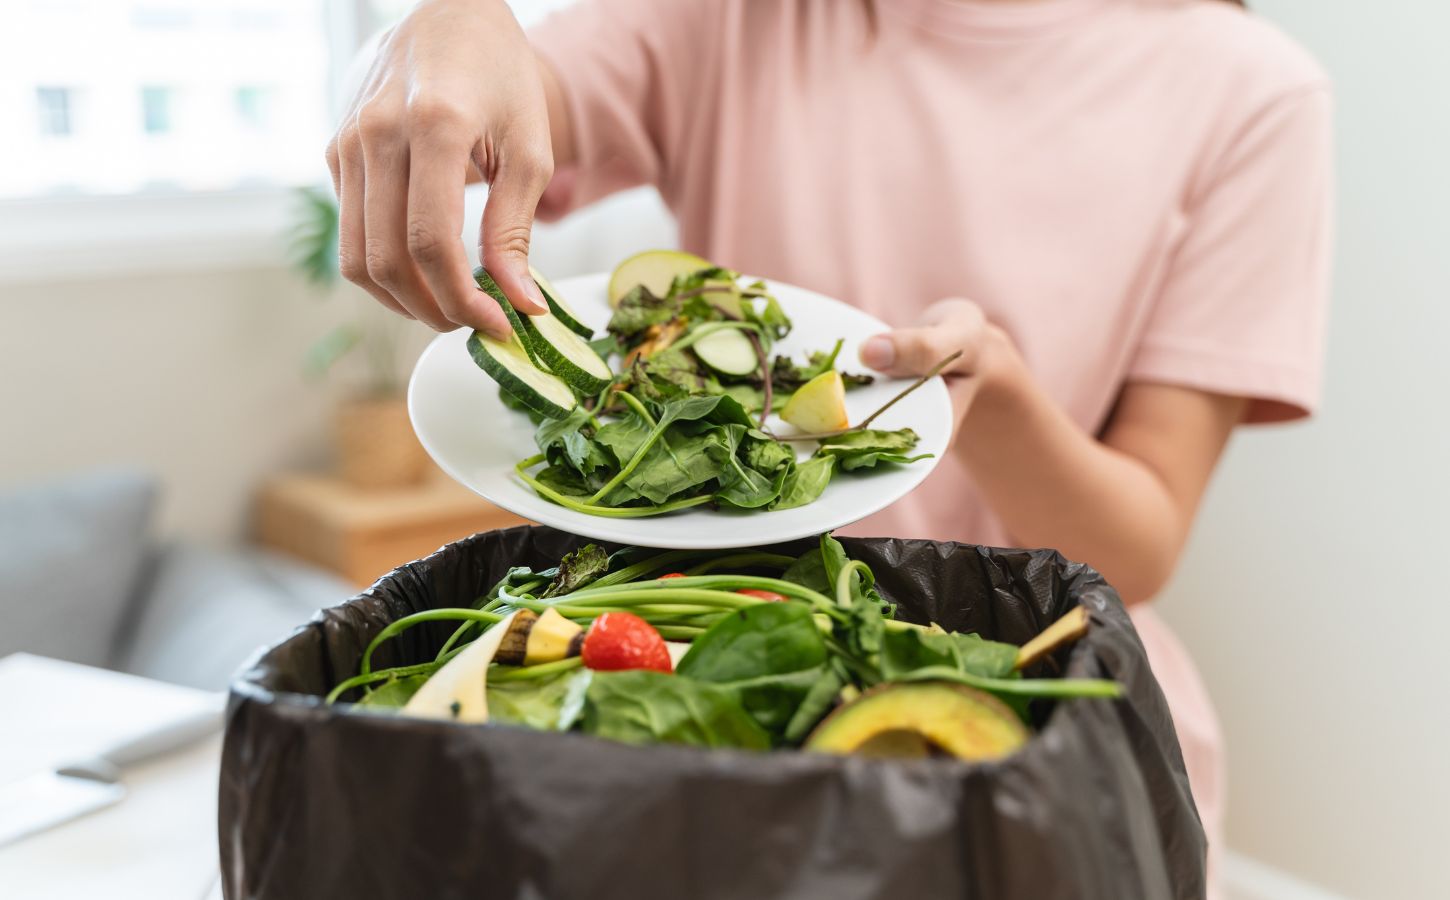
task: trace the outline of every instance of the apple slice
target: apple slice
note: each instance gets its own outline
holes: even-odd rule
[[[850,427],[845,402],[844,382],[839,372],[830,370],[813,378],[795,392],[780,414],[783,420],[809,434],[838,431]]]
[[[503,618],[430,677],[403,707],[402,712],[412,716],[476,723],[488,721],[486,688],[488,670],[517,612]]]
[[[638,285],[642,284],[653,294],[664,297],[675,277],[689,274],[714,266],[711,262],[693,254],[674,250],[651,250],[636,254],[622,261],[611,276],[608,288],[608,300],[611,308],[616,307],[623,296]]]

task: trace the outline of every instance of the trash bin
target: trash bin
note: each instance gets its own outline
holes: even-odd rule
[[[586,541],[539,526],[478,534],[394,571],[356,598],[327,610],[259,657],[232,685],[221,776],[219,820],[224,892],[232,900],[508,898],[674,900],[765,900],[771,898],[922,900],[926,898],[1118,900],[1203,897],[1206,845],[1167,708],[1121,600],[1096,572],[1050,551],[1007,550],[920,540],[843,538],[850,557],[867,562],[899,617],[1021,644],[1076,605],[1088,609],[1092,626],[1084,639],[1043,663],[1050,674],[1113,678],[1123,685],[1122,699],[1061,702],[1043,712],[1034,738],[1012,757],[985,765],[948,759],[882,760],[782,751],[765,753],[672,746],[632,747],[582,735],[379,715],[323,703],[323,694],[353,673],[367,642],[392,620],[428,608],[469,605],[515,564],[543,568]],[[378,649],[379,667],[431,659],[457,623],[414,627]],[[799,554],[809,541],[771,548]]]

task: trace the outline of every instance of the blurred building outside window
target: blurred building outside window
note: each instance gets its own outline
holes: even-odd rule
[[[182,267],[278,259],[298,186],[331,184],[322,153],[347,98],[341,97],[347,72],[370,38],[410,10],[414,0],[6,0],[5,28],[0,28],[0,279],[42,277],[69,254],[79,266]],[[568,0],[514,0],[515,11],[526,27]],[[190,255],[181,250],[215,244]]]
[[[43,136],[68,136],[71,132],[71,92],[70,88],[54,87],[37,87],[35,91],[38,115],[37,126],[39,134]]]

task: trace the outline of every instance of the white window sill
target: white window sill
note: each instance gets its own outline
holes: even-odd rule
[[[221,192],[60,197],[0,201],[0,284],[76,279],[147,272],[283,265],[287,263],[286,237],[298,214],[298,200],[291,188],[262,188]]]

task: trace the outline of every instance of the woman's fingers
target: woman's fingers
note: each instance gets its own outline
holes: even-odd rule
[[[417,265],[409,254],[408,239],[409,149],[407,143],[398,139],[398,130],[392,118],[364,107],[359,113],[359,129],[363,138],[365,169],[364,254],[368,278],[388,293],[415,318],[438,331],[450,331],[458,326],[443,314]]]
[[[381,303],[396,312],[409,318],[414,317],[386,291],[373,282],[368,275],[366,263],[366,238],[364,218],[365,176],[361,142],[354,128],[343,128],[329,147],[327,154],[339,203],[339,237],[338,260],[340,274],[349,281],[365,289]]]
[[[968,374],[973,371],[984,336],[986,320],[976,303],[965,300],[946,300],[933,305],[924,313],[922,326],[897,330],[870,338],[861,346],[860,357],[863,364],[893,377],[921,376],[951,354],[959,351],[963,354],[947,369],[947,373]]]
[[[547,310],[545,300],[529,272],[528,255],[533,218],[538,202],[552,175],[552,158],[545,139],[514,150],[504,149],[494,168],[480,230],[480,255],[484,266],[516,308],[528,314],[541,314]]]
[[[464,211],[463,188],[471,154],[464,131],[438,127],[424,128],[412,148],[410,159],[406,235],[408,253],[423,277],[442,314],[452,322],[477,329],[498,338],[507,338],[512,331],[501,309],[474,283],[461,237]]]

